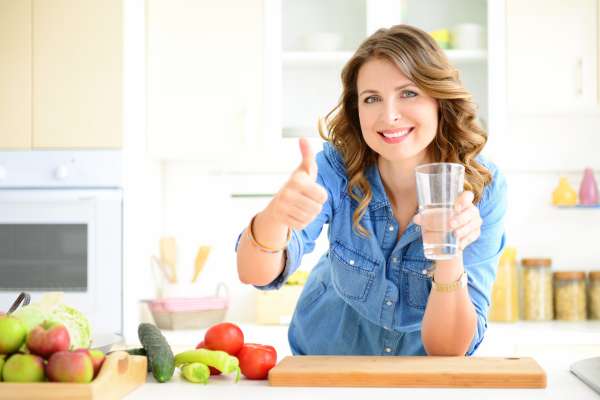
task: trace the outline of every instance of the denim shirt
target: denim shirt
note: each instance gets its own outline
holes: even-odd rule
[[[348,178],[340,155],[330,143],[325,143],[322,151],[317,154],[318,176],[316,181],[328,191],[328,198],[317,218],[302,230],[293,232],[288,245],[284,270],[274,281],[265,286],[256,286],[262,290],[279,289],[299,266],[303,255],[312,251],[324,225],[328,224],[329,247],[312,270],[299,299],[289,327],[288,338],[292,353],[298,355],[316,354],[359,355],[425,355],[421,334],[421,325],[431,288],[431,279],[426,273],[433,263],[424,257],[422,238],[419,226],[411,222],[398,241],[398,223],[395,219],[377,167],[373,166],[365,172],[374,194],[361,223],[370,234],[367,238],[353,231],[352,217],[358,203],[350,197],[347,191]],[[480,156],[476,159],[489,170],[493,177],[492,182],[486,186],[477,207],[483,220],[480,237],[463,251],[464,266],[468,276],[468,292],[477,314],[477,331],[466,354],[472,355],[483,339],[486,328],[491,289],[499,256],[505,245],[503,221],[506,209],[506,180],[495,166]]]

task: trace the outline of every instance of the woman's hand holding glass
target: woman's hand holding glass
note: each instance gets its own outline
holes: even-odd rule
[[[468,245],[474,242],[479,238],[481,231],[482,220],[480,216],[479,209],[473,204],[474,194],[470,191],[463,191],[456,199],[454,206],[454,213],[449,222],[449,226],[458,242],[458,246],[461,251],[465,249]],[[422,218],[421,214],[417,214],[413,220],[414,224],[422,225]]]

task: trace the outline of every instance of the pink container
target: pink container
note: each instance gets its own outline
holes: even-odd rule
[[[579,203],[583,205],[596,205],[598,202],[598,190],[596,182],[594,176],[592,168],[585,168],[579,191]]]
[[[157,326],[162,329],[174,330],[183,329],[197,329],[206,328],[216,323],[223,321],[229,304],[229,296],[223,297],[218,295],[219,289],[223,287],[227,290],[224,284],[220,284],[217,290],[217,295],[204,297],[174,298],[167,298],[152,300],[148,301],[149,308],[155,321]]]

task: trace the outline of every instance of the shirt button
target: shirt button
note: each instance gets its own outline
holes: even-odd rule
[[[383,350],[387,353],[389,353],[393,350],[391,348],[387,347]]]
[[[417,225],[415,228],[415,231],[419,232],[420,230],[420,226]]]
[[[355,263],[355,261],[354,260],[350,260],[349,263],[350,265],[354,265]]]
[[[382,327],[386,330],[389,330],[389,326],[385,325]]]
[[[391,224],[389,227],[389,231],[394,231],[394,228]]]
[[[391,306],[393,304],[392,301],[388,300],[387,299],[386,304],[387,306]]]
[[[393,257],[392,260],[394,263],[398,262],[398,258],[397,257]]]

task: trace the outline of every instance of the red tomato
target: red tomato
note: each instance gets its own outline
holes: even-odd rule
[[[245,343],[237,356],[239,360],[241,372],[247,379],[267,379],[269,370],[276,364],[277,358],[276,350],[272,346],[249,343]]]
[[[214,325],[207,330],[204,339],[205,345],[207,349],[224,351],[233,356],[237,355],[244,343],[244,338],[242,330],[236,325],[232,323],[225,322]]]
[[[221,373],[222,372],[217,369],[209,366],[210,374],[211,375],[220,375]],[[197,344],[196,349],[206,348],[205,343],[206,342],[202,341],[201,342]]]

